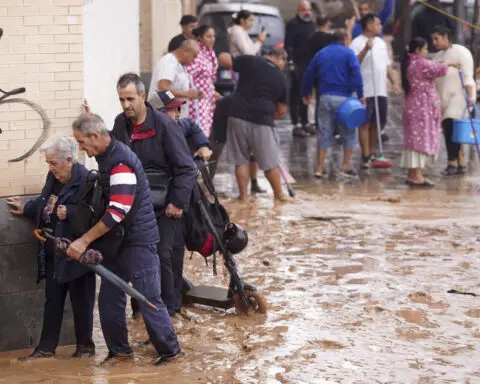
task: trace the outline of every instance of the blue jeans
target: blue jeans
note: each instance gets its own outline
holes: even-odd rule
[[[328,149],[333,145],[335,130],[338,128],[339,133],[343,140],[344,149],[354,148],[357,144],[357,134],[356,130],[350,130],[340,125],[337,125],[335,115],[338,108],[349,97],[334,95],[320,95],[320,96],[317,108],[318,111],[317,116],[317,149]]]
[[[159,355],[166,356],[174,355],[181,350],[166,307],[161,299],[159,261],[156,244],[147,246],[128,246],[123,248],[115,261],[104,265],[109,269],[127,282],[131,282],[134,288],[142,294],[154,305],[158,308],[158,312],[147,307],[145,303],[138,302],[139,308],[145,323],[148,334]],[[132,350],[128,341],[128,332],[126,322],[126,298],[124,292],[103,278],[98,302],[101,326],[109,352],[115,354],[131,354]]]

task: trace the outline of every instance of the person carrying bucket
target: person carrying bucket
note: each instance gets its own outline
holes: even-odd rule
[[[461,149],[461,144],[452,141],[454,120],[462,118],[467,107],[464,95],[464,91],[460,78],[459,71],[455,68],[449,68],[446,76],[437,80],[436,85],[440,96],[442,117],[442,126],[447,150],[448,160],[447,166],[443,173],[444,176],[458,175],[462,175],[466,173],[466,168],[463,153]],[[464,82],[469,102],[473,106],[476,102],[476,90],[474,76],[474,62],[471,52],[466,48],[460,45],[451,43],[450,38],[451,30],[444,26],[435,26],[432,31],[432,42],[436,49],[440,51],[434,55],[434,60],[445,62],[458,62],[463,75]]]
[[[336,114],[340,106],[351,97],[354,91],[359,98],[363,98],[363,85],[359,61],[352,50],[348,48],[349,34],[342,30],[337,30],[334,35],[335,41],[317,53],[310,63],[303,81],[303,103],[309,105],[310,96],[315,80],[319,81],[316,86],[320,93],[318,105],[318,126],[317,137],[318,159],[315,177],[320,178],[325,177],[327,173],[324,166],[326,152],[333,144],[334,133],[337,121]],[[350,161],[352,151],[357,143],[355,129],[350,129],[343,125],[339,125],[339,132],[343,139],[344,151],[343,164],[340,173],[343,177],[353,178],[357,176],[356,172],[351,168]]]
[[[382,151],[381,142],[378,141],[379,132],[383,129],[387,121],[388,100],[387,81],[387,76],[392,83],[395,93],[400,92],[400,87],[396,80],[396,77],[392,68],[387,46],[383,39],[378,37],[382,31],[382,25],[379,17],[372,14],[367,14],[361,20],[363,33],[352,41],[351,47],[357,56],[361,64],[361,69],[364,85],[364,94],[366,99],[367,117],[365,124],[359,128],[360,145],[362,150],[362,168],[367,169],[371,167],[386,168],[391,168],[392,163],[384,158],[382,152],[379,156],[375,156],[377,142],[379,142],[381,153]]]

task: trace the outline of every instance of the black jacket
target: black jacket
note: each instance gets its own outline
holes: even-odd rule
[[[69,224],[74,220],[76,205],[82,194],[85,186],[88,175],[88,170],[82,165],[77,163],[73,165],[71,177],[70,181],[64,186],[58,197],[58,201],[56,206],[63,205],[67,206],[67,220],[63,221],[58,220],[54,232],[55,237],[64,237],[72,240],[73,239]],[[48,254],[53,248],[40,243],[37,256],[38,270],[37,283],[46,277],[46,272],[47,258],[52,258],[54,261],[54,266],[55,270],[54,275],[56,280],[61,283],[71,281],[90,271],[77,261],[70,261],[62,256]],[[28,218],[34,221],[36,228],[40,226],[43,211],[51,193],[55,180],[56,179],[50,171],[47,175],[46,182],[40,196],[33,200],[26,202],[23,215]]]
[[[302,20],[298,15],[287,24],[286,29],[285,45],[288,55],[288,59],[293,61],[297,69],[304,70],[307,68],[311,57],[310,39],[315,31],[315,26],[313,22],[307,22]]]
[[[172,177],[167,198],[167,203],[171,203],[179,209],[184,209],[188,206],[197,171],[183,133],[174,121],[155,109],[146,101],[147,111],[147,117],[138,135],[132,135],[133,129],[131,122],[123,113],[116,117],[112,133],[116,139],[130,147],[140,160],[144,168],[148,166],[154,166]]]

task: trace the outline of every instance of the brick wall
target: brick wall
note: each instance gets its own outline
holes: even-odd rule
[[[0,88],[8,90],[22,86],[26,88],[26,93],[14,97],[25,98],[37,104],[46,114],[51,122],[50,135],[59,132],[70,132],[71,123],[81,110],[79,106],[83,96],[83,62],[82,29],[83,0],[0,0],[0,26],[4,31],[0,44]],[[6,103],[0,105],[0,127],[3,132],[0,136],[0,196],[37,193],[43,185],[47,169],[43,156],[37,152],[24,161],[9,164],[8,160],[20,156],[33,145],[40,134],[43,126],[39,114],[26,105],[19,103]]]

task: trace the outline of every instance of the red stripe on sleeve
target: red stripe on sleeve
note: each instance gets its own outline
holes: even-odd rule
[[[110,198],[110,202],[115,202],[121,204],[125,206],[131,206],[133,203],[135,195],[117,194],[115,195],[111,195]]]
[[[112,169],[111,174],[112,175],[122,173],[134,173],[134,171],[129,167],[123,164],[119,164]]]

